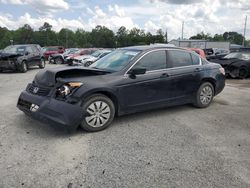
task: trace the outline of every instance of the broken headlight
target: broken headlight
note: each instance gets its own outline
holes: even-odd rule
[[[57,97],[61,97],[64,98],[70,94],[75,90],[80,87],[83,83],[79,82],[71,82],[67,83],[63,85],[57,89]]]

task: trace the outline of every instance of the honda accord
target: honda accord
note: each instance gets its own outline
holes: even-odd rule
[[[145,46],[137,46],[118,49],[97,61],[89,67],[67,67],[43,70],[36,75],[32,83],[28,84],[26,90],[22,92],[18,100],[17,107],[28,115],[40,120],[57,125],[62,125],[74,129],[80,126],[87,131],[99,131],[104,129],[110,125],[115,116],[169,106],[191,103],[195,106],[201,108],[207,107],[211,104],[213,97],[222,91],[225,85],[225,73],[223,68],[218,64],[211,63],[204,59],[194,52],[179,48],[169,47]]]

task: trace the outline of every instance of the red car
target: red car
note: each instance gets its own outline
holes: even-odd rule
[[[49,46],[44,49],[46,49],[44,53],[45,60],[46,58],[47,60],[49,56],[53,54],[64,53],[65,50],[63,46]]]
[[[198,48],[187,48],[187,49],[195,52],[201,56],[202,58],[206,59],[206,57],[205,53],[202,49]]]

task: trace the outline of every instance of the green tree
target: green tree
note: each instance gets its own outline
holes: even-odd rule
[[[190,39],[198,39],[211,40],[212,38],[211,34],[207,33],[206,35],[202,30],[202,32],[197,34],[198,35],[191,36]]]
[[[92,41],[93,46],[98,47],[102,47],[111,48],[115,47],[115,36],[113,31],[104,26],[97,25],[95,29],[92,29],[91,35]]]

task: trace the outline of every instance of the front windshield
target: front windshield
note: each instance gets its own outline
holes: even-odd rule
[[[250,60],[250,53],[239,53],[235,52],[237,53],[231,53],[225,56],[224,59],[235,59],[233,58],[244,60]]]
[[[6,47],[3,51],[3,52],[8,53],[13,53],[24,54],[24,53],[26,50],[26,46],[10,46]]]
[[[97,57],[102,53],[100,51],[96,51],[92,53],[91,56]]]
[[[110,72],[114,72],[122,70],[140,51],[130,50],[116,50],[114,51],[100,59],[91,65],[89,66],[93,68],[105,70]]]

